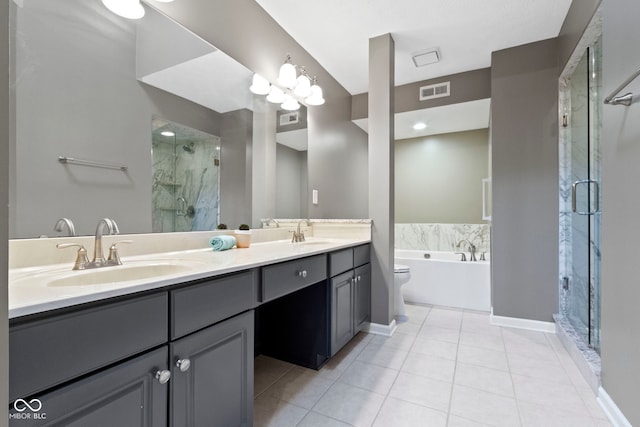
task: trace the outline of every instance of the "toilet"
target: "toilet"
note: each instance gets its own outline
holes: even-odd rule
[[[406,322],[408,318],[401,287],[410,280],[411,276],[410,271],[410,267],[402,264],[394,264],[394,285],[395,317],[397,322]]]

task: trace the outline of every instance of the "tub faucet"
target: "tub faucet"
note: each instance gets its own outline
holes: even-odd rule
[[[456,248],[461,248],[462,243],[466,242],[469,248],[470,254],[469,262],[470,261],[477,261],[476,256],[476,246],[466,239],[461,239],[456,246]]]
[[[105,266],[106,264],[102,247],[102,236],[105,230],[110,234],[119,234],[119,230],[117,224],[112,219],[108,218],[102,218],[98,223],[96,230],[94,248],[94,253],[93,260],[87,264],[86,268],[97,268]]]
[[[76,236],[74,224],[73,223],[70,219],[66,218],[60,218],[57,222],[54,227],[54,231],[58,232],[62,232],[65,226],[66,226],[68,232],[67,236],[72,237]]]

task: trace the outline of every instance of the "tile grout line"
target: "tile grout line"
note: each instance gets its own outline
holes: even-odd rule
[[[456,376],[458,360],[458,354],[460,346],[461,337],[462,331],[462,327],[464,320],[464,311],[462,311],[462,315],[459,326],[458,331],[458,337],[456,345],[456,353],[454,363],[454,371],[452,379],[450,392],[449,397],[449,402],[447,410],[446,423],[448,427],[451,416],[451,411],[453,399],[453,395]]]

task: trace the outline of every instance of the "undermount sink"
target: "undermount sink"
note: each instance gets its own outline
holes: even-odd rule
[[[85,286],[134,281],[139,280],[171,275],[187,273],[194,268],[194,263],[160,263],[156,262],[151,264],[125,265],[98,268],[89,270],[75,271],[62,277],[48,281],[47,286],[52,287],[68,287]]]
[[[330,241],[326,240],[311,240],[313,241],[309,241],[297,242],[293,243],[294,245],[301,246],[317,245],[321,245],[331,243]]]

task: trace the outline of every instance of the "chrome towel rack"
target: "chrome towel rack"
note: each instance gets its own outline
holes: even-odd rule
[[[117,169],[123,171],[127,171],[129,166],[124,165],[108,163],[80,159],[72,158],[74,157],[59,156],[58,159],[59,162],[65,164],[71,164],[89,166],[111,169]]]
[[[640,95],[635,95],[630,92],[620,96],[615,96],[623,89],[639,76],[640,76],[640,69],[634,73],[619,86],[608,96],[604,100],[604,104],[629,106],[633,103],[636,102],[640,99]]]

